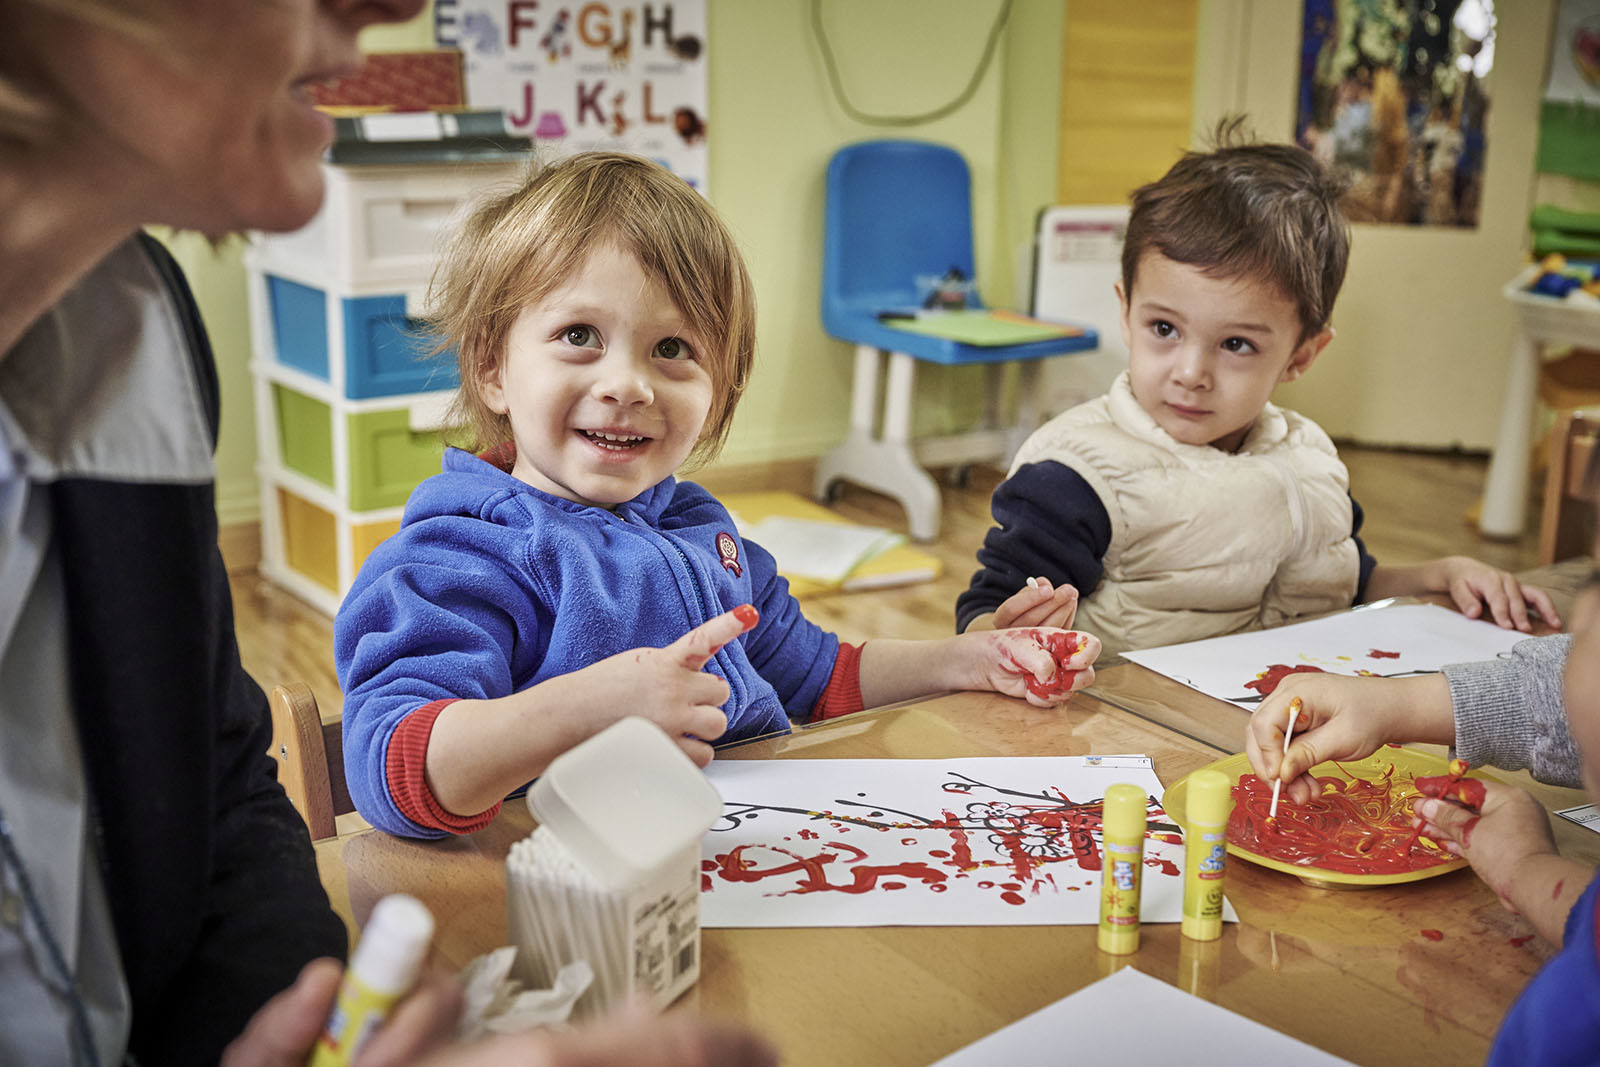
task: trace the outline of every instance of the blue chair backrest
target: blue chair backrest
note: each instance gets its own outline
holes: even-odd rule
[[[943,145],[909,140],[876,140],[849,145],[834,153],[827,172],[822,299],[822,313],[825,326],[841,313],[918,305],[917,276],[942,276],[954,268],[970,280],[974,273],[969,169],[960,153]]]

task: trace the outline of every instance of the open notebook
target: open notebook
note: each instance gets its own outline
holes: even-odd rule
[[[939,559],[907,543],[904,535],[880,528],[858,525],[797,494],[786,492],[749,492],[728,494],[719,497],[734,516],[741,536],[754,541],[772,553],[796,597],[831,591],[884,587],[934,579],[943,571]]]

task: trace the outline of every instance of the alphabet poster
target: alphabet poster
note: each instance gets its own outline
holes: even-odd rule
[[[552,0],[435,0],[435,38],[441,47],[460,48],[464,54],[468,104],[474,108],[503,108],[509,129],[533,137],[543,159],[594,148],[626,151],[655,159],[703,191],[707,179],[706,0],[588,2]]]
[[[1097,923],[1102,879],[1101,802],[1110,784],[1138,784],[1149,796],[1141,888],[1141,919],[1149,923],[1181,920],[1183,847],[1181,833],[1159,804],[1163,789],[1146,755],[1101,756],[883,760],[716,760],[706,772],[724,799],[724,813],[702,840],[701,921],[704,927],[1055,925]]]

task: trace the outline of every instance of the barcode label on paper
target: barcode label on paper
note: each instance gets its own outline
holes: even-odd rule
[[[1121,754],[1111,755],[1091,755],[1082,757],[1082,766],[1087,767],[1100,767],[1114,769],[1149,769],[1152,765],[1152,760],[1148,755],[1136,754]]]

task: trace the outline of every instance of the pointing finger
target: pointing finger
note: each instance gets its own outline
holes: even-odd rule
[[[759,621],[759,612],[750,604],[742,604],[730,611],[716,617],[688,632],[671,645],[670,649],[680,664],[689,670],[699,670],[726,644],[754,627]]]

